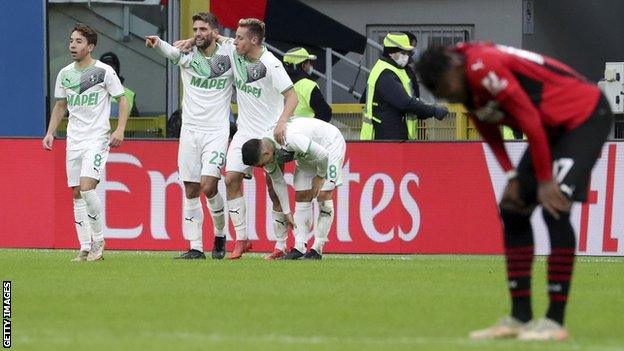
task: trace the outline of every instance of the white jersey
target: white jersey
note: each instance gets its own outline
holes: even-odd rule
[[[83,149],[92,143],[106,138],[110,130],[110,113],[111,97],[118,97],[124,94],[124,89],[116,73],[110,66],[96,60],[93,65],[83,69],[79,69],[72,63],[63,68],[58,74],[55,86],[55,99],[66,99],[69,112],[69,118],[67,130],[67,150]]]
[[[294,153],[294,157],[298,164],[315,164],[318,168],[318,175],[324,177],[327,172],[329,152],[337,146],[344,143],[344,138],[338,128],[331,124],[314,118],[302,117],[293,117],[288,122],[286,126],[286,139],[284,145],[280,145],[274,141],[272,129],[264,137],[273,141],[275,146],[286,151]],[[277,167],[278,160],[277,159],[271,164],[266,166],[265,170],[270,173]]]
[[[232,66],[229,52],[224,49],[222,45],[217,44],[217,50],[208,58],[194,46],[192,53],[181,54],[179,50],[174,48],[164,41],[160,40],[158,48],[161,53],[181,68],[181,74],[184,90],[182,106],[182,127],[195,131],[208,132],[229,128],[230,103],[232,94]]]
[[[238,118],[237,120],[238,130],[248,135],[259,135],[276,124],[284,108],[284,99],[282,94],[294,85],[285,70],[281,61],[277,59],[274,55],[263,47],[263,52],[259,59],[253,62],[249,62],[242,56],[237,54],[231,38],[223,43],[224,48],[229,51],[233,64],[234,83],[237,89]]]

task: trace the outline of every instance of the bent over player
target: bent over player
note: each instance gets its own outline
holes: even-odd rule
[[[476,126],[506,173],[509,180],[499,205],[504,229],[504,241],[508,282],[512,303],[511,315],[492,327],[471,333],[472,338],[491,338],[514,337],[525,340],[563,340],[569,336],[564,326],[564,314],[569,292],[575,257],[576,239],[570,220],[570,210],[573,201],[586,202],[590,174],[610,130],[612,117],[608,103],[597,87],[569,67],[557,61],[533,52],[487,43],[463,43],[451,48],[430,48],[421,58],[418,68],[423,83],[435,96],[466,105]],[[545,318],[533,320],[531,301],[531,271],[534,253],[534,241],[530,217],[538,203],[543,209],[543,217],[549,232],[551,251],[547,259],[549,304]],[[504,148],[499,125],[505,125],[520,130],[526,135],[529,146],[515,170]]]

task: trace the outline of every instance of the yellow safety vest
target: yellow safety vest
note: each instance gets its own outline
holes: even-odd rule
[[[367,93],[366,104],[363,116],[363,121],[360,136],[361,140],[375,140],[373,121],[377,123],[383,123],[380,119],[372,115],[373,107],[378,105],[374,101],[375,86],[378,79],[382,72],[387,69],[391,71],[398,76],[405,90],[410,97],[413,96],[411,84],[411,81],[405,69],[398,68],[382,60],[378,60],[372,69],[367,82]],[[416,135],[416,118],[412,117],[406,116],[406,122],[408,130],[408,139],[415,139]]]
[[[311,108],[310,103],[311,94],[314,88],[318,87],[317,83],[312,80],[307,78],[303,78],[298,81],[294,84],[294,88],[297,95],[299,101],[294,113],[295,116],[308,117],[314,117],[316,112]]]
[[[132,111],[133,106],[135,97],[135,93],[130,89],[124,86],[124,95],[126,98],[128,102],[128,113],[130,114]],[[118,103],[118,98],[113,98],[114,102],[117,103]]]

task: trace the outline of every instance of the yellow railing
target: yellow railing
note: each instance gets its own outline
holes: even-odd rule
[[[162,138],[166,137],[166,129],[167,119],[165,115],[159,115],[161,116],[130,117],[127,124],[125,134],[126,137],[144,138]],[[63,118],[56,133],[57,136],[62,137],[66,136],[66,131],[68,120],[67,118]],[[118,119],[110,119],[111,127],[113,131],[116,128]]]
[[[467,111],[462,104],[447,104],[450,112],[448,117],[441,121],[432,118],[417,121],[417,141],[447,141],[480,140],[478,133],[466,115]],[[335,125],[340,129],[347,140],[359,140],[359,136],[362,122],[363,104],[332,104],[333,115],[331,123]],[[163,115],[159,116],[137,117],[130,117],[126,129],[126,137],[145,138],[166,138],[166,130],[167,118]],[[57,136],[63,137],[66,133],[67,119],[63,118],[57,132]],[[232,112],[235,116],[238,111],[237,105],[231,104]],[[111,119],[111,128],[115,128],[117,124],[117,119]]]

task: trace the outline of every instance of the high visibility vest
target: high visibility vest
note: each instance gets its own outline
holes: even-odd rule
[[[129,114],[133,111],[132,110],[134,104],[135,94],[132,90],[124,86],[124,96],[126,97],[128,104],[128,112]],[[117,112],[116,114],[118,115],[118,107],[113,108],[114,111],[111,113]],[[118,98],[113,98],[114,103],[118,103]]]
[[[312,80],[307,78],[303,78],[298,81],[294,84],[294,88],[299,101],[294,113],[295,116],[308,117],[314,117],[316,112],[311,108],[310,103],[311,94],[314,88],[318,87],[317,83]]]
[[[375,140],[373,121],[377,123],[384,123],[380,119],[372,115],[373,111],[373,106],[378,106],[374,101],[375,86],[379,77],[384,70],[390,70],[399,78],[405,90],[410,97],[413,96],[411,84],[411,81],[405,69],[398,68],[382,60],[378,60],[372,69],[367,82],[367,93],[366,104],[363,116],[362,126],[360,136],[361,140]],[[407,115],[406,118],[406,122],[408,130],[408,139],[415,139],[416,135],[416,117]]]

